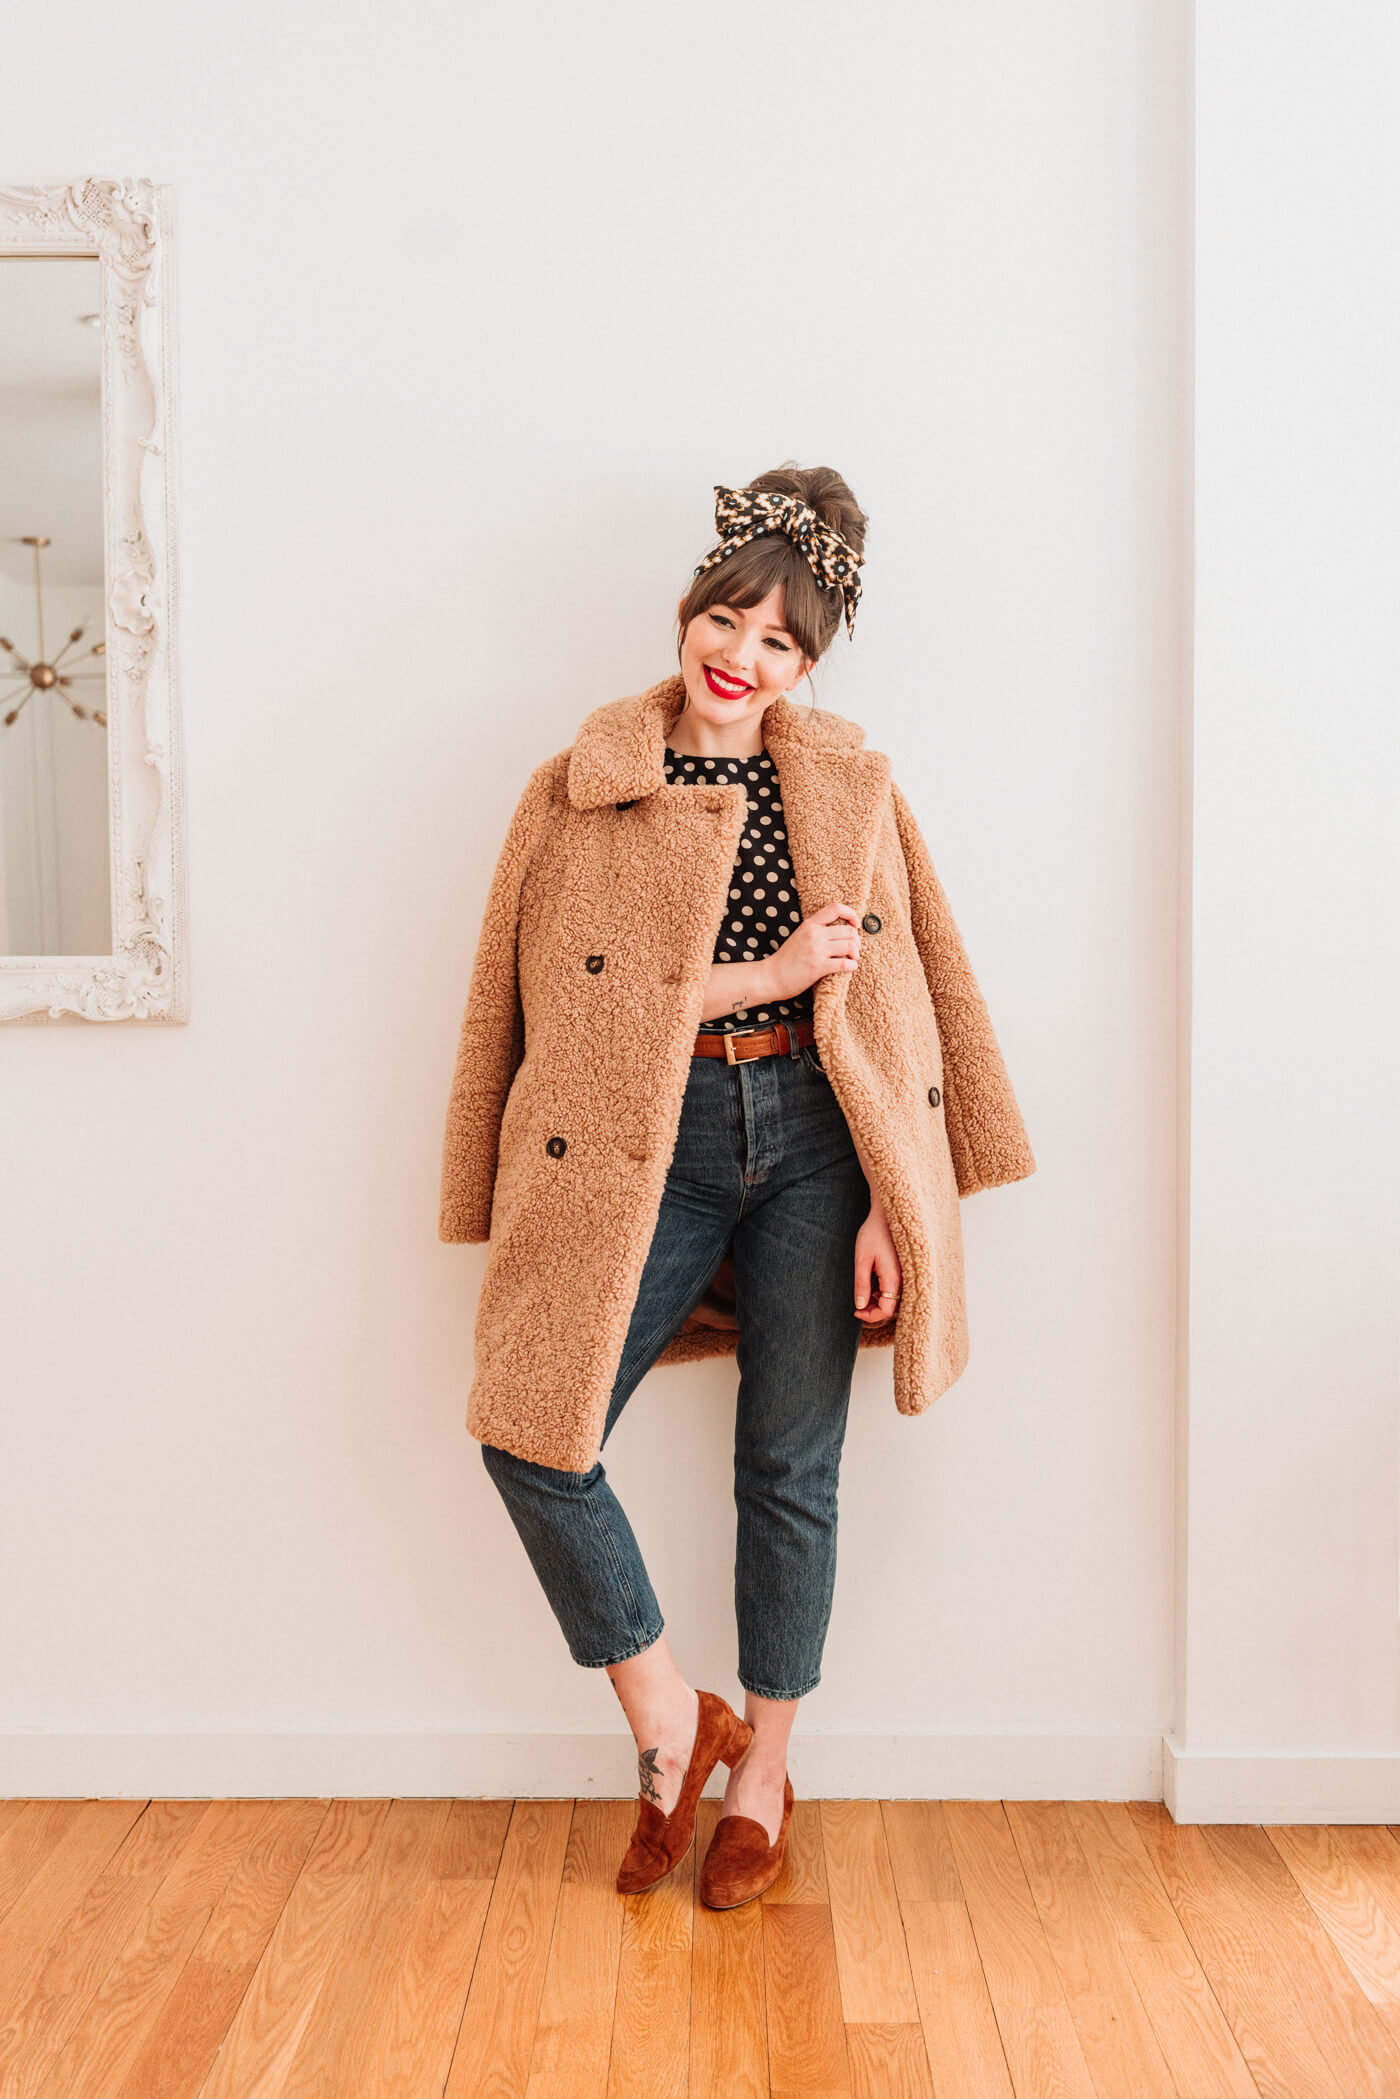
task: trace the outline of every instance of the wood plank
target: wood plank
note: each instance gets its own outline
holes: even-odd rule
[[[836,1947],[844,2017],[849,2024],[906,2025],[917,2022],[918,2010],[879,1802],[865,1800],[822,1801],[821,1810],[829,1896]]]
[[[1182,2098],[1257,2099],[1257,2088],[1226,2018],[1123,1803],[1067,1802],[1066,1812],[1118,1940],[1120,1951],[1153,2027],[1173,2081]]]
[[[789,1840],[782,1870],[772,1887],[760,1899],[765,1903],[803,1905],[828,1903],[828,1895],[820,1803],[814,1800],[796,1801],[789,1827]]]
[[[1131,1816],[1128,1805],[1122,1802],[1068,1802],[1068,1816],[1097,1886],[1113,1918],[1120,1944],[1130,1940],[1176,1944],[1186,1941],[1183,1926]]]
[[[362,1893],[363,1870],[389,1809],[389,1800],[334,1800],[324,1814],[304,1864],[283,1907],[201,2092],[200,2099],[272,2099],[281,2093],[320,1994],[333,1976],[346,1917],[355,1911]]]
[[[9,2099],[32,2099],[75,2028],[121,1947],[188,1842],[207,1809],[205,1801],[164,1801],[150,1802],[82,1897],[67,1913],[31,1968],[27,1986],[13,1997],[0,2039],[0,2087]]]
[[[689,2077],[694,1881],[702,1845],[700,1830],[690,1856],[658,1888],[624,1900],[622,1934],[607,2099],[686,2099]]]
[[[40,2089],[44,2099],[109,2099],[119,2088],[216,1906],[269,1812],[266,1800],[232,1800],[208,1803],[174,1865],[132,1927]]]
[[[35,1972],[44,1961],[65,1920],[88,1892],[145,1811],[147,1802],[124,1800],[96,1800],[76,1803],[77,1812],[64,1818],[0,1923],[0,2020],[7,2019],[30,1990]]]
[[[637,1812],[634,1801],[576,1801],[568,1842],[531,2063],[528,2099],[606,2099],[625,1903],[616,1890],[617,1867],[626,1850]]]
[[[812,2095],[812,2099],[849,2099],[851,2086],[831,1915],[825,1903],[762,1903],[767,2020],[768,2073],[773,2095]]]
[[[1322,1827],[1289,1827],[1269,1827],[1267,1834],[1369,2001],[1376,2004],[1400,2003],[1400,1930],[1391,1920],[1365,1872],[1341,1838],[1341,1832]]]
[[[1400,1929],[1400,1843],[1385,1826],[1346,1825],[1331,1827],[1330,1835],[1352,1865],[1366,1880],[1391,1925]]]
[[[762,1905],[758,1900],[726,1912],[711,1911],[698,1898],[698,1875],[693,1920],[690,2099],[769,2099],[770,2087],[767,2069]],[[697,1820],[696,1849],[702,1858],[711,1841],[721,1802],[702,1799]]]
[[[1094,2085],[1120,2099],[1177,2099],[1176,2088],[1130,1974],[1120,1954],[1117,1938],[1062,1803],[1007,1801],[1004,1808]]]
[[[1094,2090],[1059,1978],[1004,1810],[998,1802],[945,1801],[944,1813],[958,1871],[1017,2099],[1094,2099]]]
[[[193,2099],[202,2086],[327,1811],[327,1801],[290,1799],[267,1804],[245,1856],[213,1909],[193,1950],[135,2054],[114,2099]]]
[[[373,2044],[375,2022],[398,1977],[393,1961],[407,1919],[420,1907],[434,1866],[450,1803],[445,1799],[404,1798],[390,1802],[361,1861],[350,1874],[353,1890],[341,1913],[334,1948],[328,1950],[328,1971],[302,2030],[281,2088],[281,2099],[334,2099],[334,2095],[366,2089],[356,2061]]]
[[[950,1902],[965,1906],[963,1892],[942,1803],[935,1800],[883,1800],[881,1815],[897,1896],[901,1905],[910,1902]]]
[[[0,1834],[0,1918],[4,1917],[87,1803],[76,1800],[35,1800],[16,1804],[21,1808]],[[0,1994],[3,1990],[4,1971],[0,1968]]]
[[[1393,2099],[1400,2090],[1400,2048],[1363,1993],[1265,1831],[1259,1826],[1207,1826],[1207,1841],[1249,1894],[1257,1933],[1270,1946],[1277,1968],[1301,2009],[1333,2076],[1354,2099]]]
[[[941,1803],[933,1801],[884,1801],[882,1814],[929,2064],[938,2099],[1013,2099],[1013,2090]]]
[[[1270,1945],[1259,1932],[1259,1921],[1238,1878],[1227,1873],[1203,1826],[1175,1825],[1161,1803],[1129,1803],[1129,1813],[1230,2025],[1262,2099],[1343,2099],[1343,2093],[1279,1971]]]
[[[858,2022],[847,2025],[847,2041],[851,2066],[853,2099],[935,2099],[919,2024]]]
[[[970,1919],[962,1902],[908,1901],[901,1906],[928,2061],[938,2099],[1013,2099],[1013,2088],[998,2026]]]
[[[439,1830],[428,1879],[414,1904],[408,1901],[381,1941],[381,1966],[367,2002],[366,2014],[346,2062],[346,2092],[375,2099],[435,2099],[446,2084],[510,1814],[509,1801],[453,1801]]]
[[[441,1843],[437,1877],[443,1881],[462,1880],[474,1883],[484,1881],[494,1884],[511,1818],[513,1803],[508,1799],[459,1799],[452,1802]]]
[[[568,1800],[532,1801],[516,1801],[506,1836],[446,2089],[446,2099],[523,2099],[527,2091],[533,2046],[573,1807]]]

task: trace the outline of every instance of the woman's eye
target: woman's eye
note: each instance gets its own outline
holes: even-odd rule
[[[734,623],[730,618],[714,610],[709,610],[707,615],[713,623],[725,628],[732,628]],[[775,637],[769,636],[767,640],[770,647],[782,653],[791,653],[790,645]]]

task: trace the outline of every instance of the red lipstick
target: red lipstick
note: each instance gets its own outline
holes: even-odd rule
[[[755,689],[751,684],[736,680],[727,685],[716,682],[716,674],[707,666],[702,666],[708,687],[717,697],[732,698],[741,697]]]

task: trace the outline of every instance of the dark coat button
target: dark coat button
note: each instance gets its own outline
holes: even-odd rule
[[[941,1096],[939,1088],[935,1086],[929,1088],[928,1097],[930,1104],[936,1108],[940,1104]]]
[[[605,957],[600,954],[587,956],[585,966],[590,973],[597,974],[604,969]]]
[[[545,1148],[550,1157],[558,1158],[563,1155],[567,1147],[566,1140],[559,1136],[553,1136],[547,1140]]]
[[[882,920],[879,915],[872,912],[866,914],[861,922],[863,931],[872,934],[879,933],[882,929]]]
[[[625,810],[635,806],[635,797],[634,799],[618,801],[615,806],[619,810]]]

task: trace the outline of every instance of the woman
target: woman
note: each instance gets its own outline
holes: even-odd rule
[[[691,1849],[698,1796],[718,1761],[731,1773],[701,1881],[702,1899],[722,1909],[758,1896],[781,1871],[793,1804],[786,1754],[798,1700],[817,1684],[834,1583],[838,1473],[856,1348],[892,1344],[897,1407],[918,1414],[959,1376],[967,1357],[957,1197],[1032,1173],[1034,1162],[988,1017],[912,813],[858,725],[789,698],[858,604],[866,520],[840,475],[786,466],[716,495],[718,538],[679,604],[679,674],[589,714],[573,745],[533,773],[511,823],[489,896],[460,1037],[444,1146],[440,1237],[491,1243],[476,1322],[476,1359],[467,1420],[578,1664],[606,1668],[638,1744],[638,1820],[617,1879],[623,1893],[655,1886]],[[677,1669],[637,1544],[598,1458],[609,1431],[649,1367],[721,1352],[737,1356],[735,1598],[744,1719]]]

